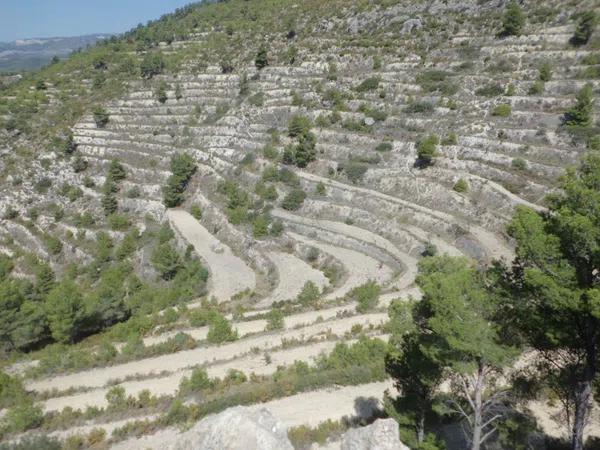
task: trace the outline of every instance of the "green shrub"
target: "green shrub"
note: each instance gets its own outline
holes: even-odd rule
[[[272,145],[268,144],[262,149],[262,153],[265,158],[271,160],[275,160],[278,158],[279,154],[278,150]]]
[[[457,145],[458,143],[458,138],[456,134],[454,133],[450,133],[441,141],[441,145],[449,146],[452,145]]]
[[[423,257],[432,257],[437,255],[438,254],[438,250],[436,245],[430,242],[427,242],[424,247],[422,254]]]
[[[587,11],[580,15],[577,23],[575,32],[571,40],[574,45],[579,46],[587,44],[593,33],[598,23],[599,19],[598,14],[594,11]]]
[[[528,167],[527,163],[528,162],[521,158],[516,158],[512,160],[511,165],[514,168],[521,171],[526,171]]]
[[[354,161],[350,161],[344,165],[344,172],[350,181],[354,184],[361,182],[363,178],[368,169],[368,165],[363,163]]]
[[[311,281],[307,281],[304,285],[302,291],[298,294],[297,301],[304,306],[314,306],[318,300],[320,296],[320,291],[318,287],[315,283]]]
[[[255,65],[258,70],[261,70],[269,65],[268,56],[267,50],[266,47],[262,46],[257,53],[255,60]]]
[[[185,376],[181,381],[179,385],[179,395],[188,395],[192,393],[200,392],[206,389],[208,389],[214,386],[214,382],[210,379],[206,370],[204,367],[197,367],[193,369],[193,370],[189,378]]]
[[[294,211],[299,209],[306,198],[306,194],[303,190],[298,188],[299,189],[294,189],[287,194],[281,203],[281,207],[289,211]]]
[[[576,104],[565,113],[563,120],[565,125],[576,127],[587,127],[591,125],[593,120],[593,107],[594,103],[593,90],[591,84],[586,84],[578,93],[576,99]]]
[[[22,397],[17,404],[11,407],[3,418],[3,421],[7,430],[14,433],[19,432],[23,432],[33,428],[39,427],[42,423],[43,419],[43,414],[41,409],[39,406],[35,405],[32,399],[28,397]]]
[[[530,95],[540,95],[544,92],[545,88],[545,84],[544,82],[540,80],[536,80],[530,87],[528,91],[529,96]]]
[[[468,183],[465,179],[461,178],[454,184],[453,189],[455,191],[461,193],[467,192],[469,188],[469,184]]]
[[[365,313],[376,308],[381,290],[380,286],[373,281],[368,282],[355,288],[349,293],[350,298],[357,302],[358,304],[356,308],[359,313]]]
[[[430,135],[423,138],[417,142],[417,157],[420,163],[424,165],[428,165],[432,164],[435,157],[438,156],[437,147],[439,142],[439,138],[435,135]]]
[[[358,86],[354,87],[357,92],[363,92],[372,91],[378,89],[381,79],[378,77],[370,77],[361,82]]]
[[[248,98],[248,103],[253,106],[258,107],[262,107],[264,104],[265,97],[263,92],[258,92]]]
[[[522,33],[522,29],[525,24],[526,19],[524,14],[520,6],[515,0],[511,0],[506,6],[505,11],[503,18],[503,29],[501,34],[505,36],[518,36]]]
[[[300,115],[293,115],[288,124],[288,135],[291,137],[297,137],[308,133],[312,127],[312,122],[308,117]]]
[[[538,79],[543,82],[547,82],[551,80],[552,76],[552,66],[549,62],[545,61],[539,68],[539,70]]]
[[[371,127],[365,124],[362,120],[347,119],[342,122],[343,128],[349,131],[356,132],[362,132],[367,133],[371,131]]]
[[[267,324],[265,330],[270,331],[283,329],[285,326],[284,319],[284,315],[281,309],[274,308],[269,311],[267,318]]]
[[[268,235],[270,220],[266,215],[258,215],[254,220],[252,225],[253,227],[253,236],[256,238],[260,238]]]
[[[160,80],[162,81],[159,83],[155,92],[156,99],[162,104],[163,104],[168,100],[167,89],[167,84],[164,80]]]
[[[171,170],[172,174],[167,180],[167,184],[163,188],[163,202],[168,208],[178,206],[184,201],[184,193],[190,179],[197,169],[197,166],[193,158],[189,154],[183,153],[185,154],[176,154],[171,157]]]
[[[491,83],[479,88],[474,93],[479,96],[491,97],[503,95],[506,89],[501,85],[496,83]]]
[[[93,114],[94,119],[95,123],[98,128],[103,128],[108,124],[109,120],[109,115],[107,111],[103,108],[99,106],[94,109]]]
[[[391,142],[382,142],[376,146],[375,150],[379,152],[386,152],[391,151],[393,147]]]
[[[511,115],[512,109],[510,104],[506,103],[502,104],[500,104],[494,107],[491,112],[492,116],[504,117],[508,117]]]
[[[121,214],[113,213],[107,217],[107,221],[111,229],[117,231],[125,231],[131,226],[131,222],[129,217],[125,214]]]
[[[238,335],[237,331],[232,329],[231,325],[223,315],[216,313],[211,318],[209,326],[209,330],[207,336],[207,342],[214,344],[218,344],[226,342],[234,341],[238,339]]]
[[[165,62],[162,54],[158,52],[159,53],[147,53],[143,59],[140,65],[140,70],[142,78],[150,78],[163,72],[165,68]]]
[[[449,96],[453,95],[458,91],[459,87],[455,84],[448,81],[448,77],[452,75],[451,73],[441,70],[431,69],[433,70],[428,70],[420,74],[416,77],[416,81],[425,92],[439,92],[444,95]]]
[[[156,246],[151,256],[151,261],[154,267],[163,279],[168,280],[172,280],[183,267],[183,263],[179,254],[176,249],[172,247],[169,243],[164,243]]]
[[[590,53],[582,58],[581,60],[581,64],[584,65],[600,65],[600,53]]]
[[[417,102],[412,102],[403,109],[403,112],[411,114],[428,113],[433,112],[435,108],[433,103],[425,101],[415,101]]]
[[[201,220],[202,216],[202,210],[199,204],[195,203],[191,205],[190,210],[190,214],[197,220]]]

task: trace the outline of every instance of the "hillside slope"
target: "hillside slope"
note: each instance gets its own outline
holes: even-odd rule
[[[25,382],[48,412],[66,406],[106,406],[105,395],[112,384],[126,385],[128,392],[172,396],[194,365],[208,365],[211,376],[223,376],[238,366],[265,376],[274,374],[277,365],[261,364],[248,355],[269,353],[284,366],[315,357],[325,348],[309,344],[355,338],[363,331],[386,338],[385,313],[360,314],[351,302],[347,312],[334,309],[353,301],[354,290],[374,280],[381,288],[381,307],[412,294],[419,258],[434,252],[469,256],[484,266],[495,260],[512,261],[514,248],[504,228],[519,204],[541,210],[565,168],[576,163],[590,145],[595,128],[574,135],[563,127],[564,115],[587,84],[596,96],[600,88],[600,42],[597,31],[586,45],[572,45],[577,14],[595,7],[593,1],[524,4],[527,21],[520,36],[500,36],[504,1],[351,1],[233,0],[189,7],[31,75],[0,91],[0,251],[25,293],[14,317],[23,333],[7,332],[5,352],[27,352],[11,370],[42,379]],[[196,314],[210,302],[236,324],[242,338],[225,349],[207,344],[207,318]],[[72,300],[67,327],[53,316],[29,318],[28,311],[48,302],[58,283],[60,299]],[[287,333],[265,329],[268,308],[293,299],[289,313],[311,315],[301,320],[286,315]],[[384,391],[385,379],[361,379],[356,392]],[[154,420],[166,407],[160,400],[150,408],[141,408],[140,418]],[[80,416],[63,428],[79,427],[87,433],[93,428]],[[343,403],[345,415],[352,407],[331,393],[332,404]],[[135,354],[140,346],[171,345]],[[304,416],[288,419],[293,427],[307,422]],[[344,415],[325,410],[319,421]],[[317,300],[301,303],[315,286]],[[53,432],[64,438],[67,433],[54,423]],[[78,343],[67,350],[54,342]]]

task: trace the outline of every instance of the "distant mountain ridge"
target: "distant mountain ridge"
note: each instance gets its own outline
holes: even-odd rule
[[[105,39],[111,36],[108,34],[98,33],[82,36],[68,37],[33,38],[21,39],[9,42],[0,42],[0,72],[12,72],[37,69],[50,62],[54,56],[65,57],[74,51],[83,48],[93,45],[100,40]]]

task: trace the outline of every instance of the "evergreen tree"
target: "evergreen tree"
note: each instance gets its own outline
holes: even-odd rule
[[[593,107],[594,103],[593,90],[591,84],[588,83],[579,91],[576,97],[576,104],[565,113],[564,120],[565,125],[569,126],[586,127],[592,124],[593,116]]]
[[[505,36],[517,36],[521,35],[522,29],[525,23],[525,16],[520,6],[515,0],[512,0],[507,4],[503,18],[503,29],[501,34]]]
[[[258,70],[262,70],[264,68],[269,65],[268,59],[268,55],[266,47],[262,46],[259,50],[255,59],[255,65]]]
[[[113,182],[117,183],[121,181],[126,178],[126,172],[120,161],[116,159],[112,159],[109,168],[108,172],[108,176]]]
[[[593,33],[598,22],[599,18],[598,14],[594,11],[587,11],[580,16],[576,26],[576,29],[574,35],[571,40],[574,45],[579,46],[587,44]]]
[[[218,344],[231,341],[235,341],[238,337],[237,331],[232,329],[231,325],[223,315],[215,313],[211,319],[209,326],[209,330],[207,336],[207,341],[210,343],[214,343]]]
[[[55,286],[49,293],[46,299],[45,308],[52,337],[58,342],[65,343],[72,342],[79,330],[80,322],[82,318],[82,312],[83,298],[78,286],[74,282],[69,280],[65,280]]]
[[[496,295],[489,288],[485,275],[479,272],[467,259],[446,256],[426,257],[419,263],[419,274],[416,280],[423,293],[423,298],[414,311],[414,320],[420,344],[418,349],[435,364],[443,368],[452,381],[452,390],[445,404],[449,413],[455,414],[463,419],[471,450],[478,450],[497,430],[497,424],[506,412],[507,393],[494,383],[503,368],[512,362],[518,353],[497,325],[501,311],[501,305]]]
[[[392,401],[393,410],[391,414],[408,422],[415,432],[415,442],[418,446],[423,443],[425,438],[427,416],[431,414],[439,386],[442,382],[443,368],[440,364],[428,356],[423,350],[430,337],[418,332],[412,319],[412,312],[415,306],[414,301],[407,304],[403,301],[394,301],[390,306],[389,312],[390,318],[389,326],[391,333],[388,352],[386,356],[386,371],[394,381],[400,395]]]
[[[562,191],[549,197],[550,213],[540,213],[520,206],[509,228],[509,233],[518,241],[512,273],[515,289],[513,305],[513,320],[529,344],[540,353],[541,381],[556,391],[566,406],[571,428],[571,449],[578,450],[584,449],[583,436],[593,403],[594,383],[598,383],[600,348],[600,288],[598,282],[600,265],[600,157],[596,152],[585,157],[577,170],[569,170],[561,182]]]
[[[157,246],[154,250],[151,257],[152,264],[164,280],[170,280],[174,278],[179,270],[182,268],[182,261],[178,252],[168,243],[164,243]]]

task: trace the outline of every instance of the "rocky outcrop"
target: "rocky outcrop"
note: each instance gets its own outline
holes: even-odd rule
[[[207,417],[201,421],[193,428],[180,436],[176,443],[170,445],[169,450],[294,450],[287,436],[287,431],[284,425],[280,422],[265,408],[258,410],[246,407],[233,407],[221,413]]]
[[[369,426],[351,429],[346,432],[342,437],[341,450],[410,450],[400,441],[398,423],[392,419],[379,419]]]

